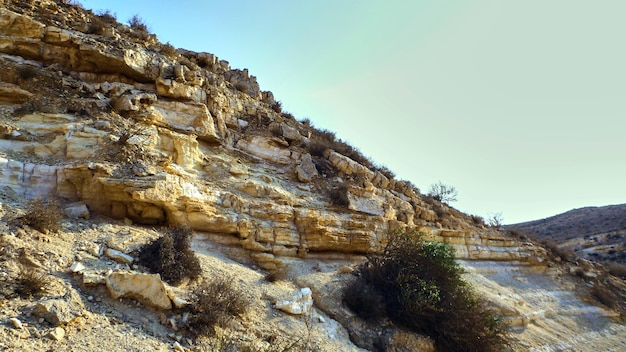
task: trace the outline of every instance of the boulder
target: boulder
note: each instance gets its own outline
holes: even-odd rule
[[[34,315],[42,318],[54,326],[70,323],[73,320],[86,314],[86,311],[81,299],[78,294],[74,290],[70,290],[63,298],[55,298],[45,299],[37,303],[33,311]]]
[[[78,218],[89,219],[90,215],[90,214],[89,210],[84,202],[75,202],[69,204],[64,207],[64,213],[69,217],[74,218]]]
[[[307,154],[303,154],[296,169],[296,175],[299,181],[305,183],[311,182],[314,177],[319,175],[316,167],[314,163],[310,154],[306,153]]]
[[[126,264],[131,264],[134,260],[135,259],[131,256],[115,249],[107,248],[105,251],[105,255],[111,259],[119,263]]]
[[[109,292],[114,299],[125,297],[136,299],[146,305],[162,309],[172,309],[172,303],[168,295],[166,286],[158,274],[146,274],[127,271],[117,271],[109,274],[106,278],[106,286]]]
[[[299,315],[304,314],[308,314],[311,310],[313,304],[312,293],[311,288],[305,287],[300,290],[295,294],[291,300],[278,301],[275,305],[276,308],[291,314]]]

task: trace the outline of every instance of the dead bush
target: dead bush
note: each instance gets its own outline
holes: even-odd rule
[[[269,272],[265,277],[265,280],[269,282],[285,281],[287,277],[287,272],[284,268],[280,268]]]
[[[15,280],[13,284],[13,292],[23,298],[28,298],[42,295],[49,290],[50,282],[47,274],[36,270],[32,268],[21,267],[18,277]]]
[[[138,249],[136,255],[138,263],[154,273],[159,273],[162,279],[173,285],[178,285],[185,279],[189,279],[193,280],[199,277],[202,272],[199,261],[195,254],[190,247],[190,243],[193,233],[189,227],[177,227],[171,229],[161,237],[154,241],[145,245]]]
[[[338,206],[348,206],[350,203],[348,196],[348,190],[347,186],[342,184],[335,187],[331,188],[329,192],[329,196],[331,204]]]
[[[20,78],[24,80],[29,80],[39,75],[39,70],[37,67],[30,65],[21,65],[16,68],[16,70]]]
[[[559,246],[555,241],[549,239],[545,239],[540,242],[546,247],[546,248],[550,250],[552,254],[562,260],[570,262],[575,259],[575,252],[571,249]]]
[[[328,148],[326,144],[314,141],[311,141],[307,146],[307,151],[313,156],[320,157],[324,157],[324,154]]]
[[[471,215],[471,217],[472,221],[475,226],[485,226],[485,221],[483,217],[476,215]]]
[[[133,29],[140,32],[148,33],[149,29],[147,25],[144,21],[139,15],[135,14],[128,21],[129,26]]]
[[[215,335],[215,326],[225,326],[236,316],[246,313],[250,308],[252,301],[250,297],[240,289],[233,285],[237,280],[228,276],[224,275],[214,277],[205,282],[196,289],[192,295],[193,304],[189,305],[190,318],[181,327],[187,334],[193,338],[197,338],[200,336],[210,336]]]
[[[166,43],[161,45],[160,50],[159,50],[161,54],[167,57],[171,58],[175,58],[178,56],[178,52],[174,46],[173,46],[168,42]]]
[[[456,189],[452,186],[444,184],[440,181],[431,185],[429,190],[428,195],[436,200],[444,203],[448,203],[453,202],[457,200],[458,193]]]
[[[607,266],[607,268],[610,274],[617,277],[624,279],[626,279],[626,265],[616,262],[610,262]]]
[[[97,13],[97,17],[101,19],[104,22],[108,24],[116,24],[117,22],[117,17],[115,13],[113,13],[109,10],[102,10],[98,12]]]
[[[601,285],[596,284],[592,287],[591,292],[592,296],[599,302],[610,308],[613,308],[617,306],[619,299],[619,297],[615,294]]]
[[[280,101],[276,101],[270,106],[273,111],[280,114],[281,112],[282,114],[282,103]]]
[[[382,174],[390,180],[393,179],[395,179],[396,176],[394,172],[387,167],[385,166],[379,166],[375,168],[377,169],[376,170]]]
[[[19,219],[23,225],[27,225],[43,233],[54,232],[58,232],[61,228],[61,222],[63,215],[59,202],[55,200],[50,200],[45,202],[40,199],[37,199],[30,202],[27,207],[26,214]]]
[[[104,21],[99,17],[97,16],[93,16],[95,17],[92,17],[90,22],[87,26],[87,28],[85,32],[88,34],[102,34],[104,31],[106,25]]]

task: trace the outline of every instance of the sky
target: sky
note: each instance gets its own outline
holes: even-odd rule
[[[194,1],[82,0],[81,5],[95,11],[109,9],[123,23],[137,13],[160,40],[179,48],[215,54],[236,69],[248,68],[263,90],[269,90],[298,119],[309,118],[316,127],[331,130],[378,163],[394,171],[399,179],[410,180],[426,194],[430,185],[440,181],[458,189],[458,200],[450,205],[462,211],[487,218],[500,212],[505,224],[541,219],[579,207],[626,203],[626,20],[626,0],[531,0],[517,1],[483,0],[407,0],[265,0]]]

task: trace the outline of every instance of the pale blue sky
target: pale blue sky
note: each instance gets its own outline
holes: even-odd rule
[[[310,118],[316,126],[332,130],[378,162],[386,165],[401,178],[410,180],[425,192],[429,185],[440,180],[459,189],[459,200],[452,205],[465,212],[484,216],[501,211],[506,224],[542,218],[578,207],[626,203],[626,20],[626,0],[544,0],[504,1],[500,0],[432,1],[371,0],[259,1],[194,1],[82,0],[85,8],[112,10],[123,23],[134,14],[139,14],[161,41],[190,50],[210,52],[229,62],[233,68],[248,68],[264,90],[270,90],[296,118]]]

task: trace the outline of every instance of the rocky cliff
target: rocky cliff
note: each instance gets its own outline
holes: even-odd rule
[[[70,241],[66,244],[58,238],[42,245],[29,242],[34,232],[13,233],[5,224],[2,244],[12,250],[43,247],[59,256],[53,261],[40,257],[39,264],[66,281],[73,275],[69,267],[77,259],[91,258],[95,267],[112,259],[103,252],[104,248],[127,252],[154,236],[163,225],[189,225],[195,232],[194,247],[203,257],[203,268],[208,272],[231,271],[265,303],[301,287],[310,287],[319,325],[317,349],[333,351],[372,347],[364,327],[341,303],[340,287],[349,279],[349,266],[383,247],[389,230],[405,226],[417,227],[432,239],[452,244],[479,292],[484,292],[510,320],[518,349],[560,350],[583,345],[580,336],[600,340],[606,333],[625,335],[624,327],[607,319],[616,314],[604,308],[589,305],[575,295],[573,281],[546,261],[544,249],[478,223],[474,218],[423,195],[410,183],[398,179],[362,160],[339,141],[281,111],[271,92],[262,91],[247,70],[230,69],[229,64],[212,54],[178,50],[158,42],[156,36],[64,2],[42,1],[5,1],[0,11],[0,182],[3,221],[21,212],[28,199],[60,199],[68,215],[63,230]],[[260,303],[257,312],[267,319],[249,318],[246,324],[281,330],[312,328],[289,315],[278,316],[273,307]],[[150,351],[172,344],[166,332],[128,323],[121,335],[145,333]],[[399,350],[432,349],[432,343],[403,332],[393,332],[389,345]],[[292,282],[284,284],[284,292],[268,284],[258,284],[261,271],[287,267]],[[68,342],[86,343],[80,329],[71,329],[67,321]],[[99,324],[103,313],[91,307],[87,327]],[[11,336],[10,313],[2,313],[4,336]],[[132,344],[112,332],[113,349]],[[6,339],[0,347],[24,346]],[[613,349],[621,342],[610,340],[603,345]],[[14,259],[19,256],[6,250],[3,255]],[[7,278],[17,269],[7,266]]]

